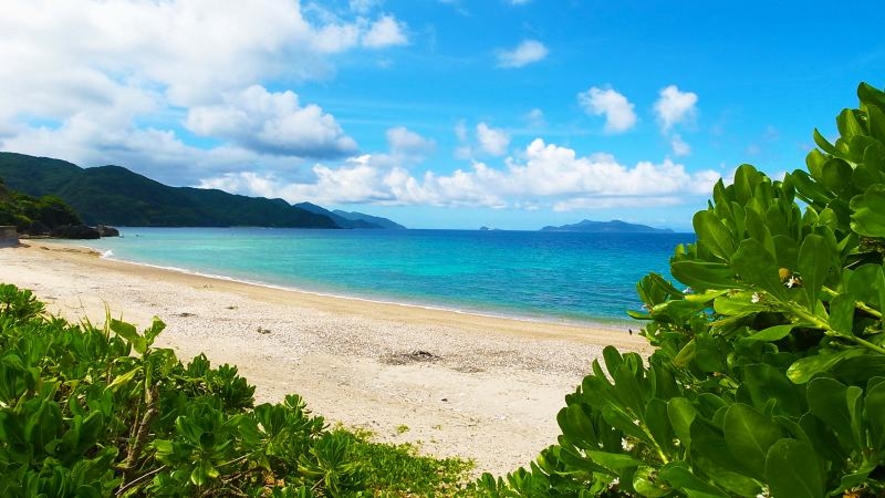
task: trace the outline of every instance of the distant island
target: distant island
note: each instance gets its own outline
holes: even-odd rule
[[[180,227],[214,227],[245,226],[291,228],[347,228],[400,229],[406,228],[388,219],[354,212],[333,211],[308,203],[292,205],[282,199],[271,199],[231,194],[220,190],[168,186],[119,166],[106,166],[86,168],[61,160],[0,151],[0,177],[10,189],[38,198],[46,196],[57,197],[72,207],[87,225]]]
[[[597,233],[672,233],[672,230],[656,228],[644,225],[628,223],[620,220],[614,220],[605,222],[589,220],[585,219],[577,223],[558,226],[547,226],[541,229],[541,231],[574,232]]]

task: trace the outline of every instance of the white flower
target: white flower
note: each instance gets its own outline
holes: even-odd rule
[[[798,278],[794,276],[790,276],[785,283],[786,287],[791,288],[795,286],[800,286],[802,281]]]
[[[760,302],[761,300],[761,296],[759,293],[755,292],[754,292],[751,297],[750,301],[752,302],[750,303],[756,304]]]

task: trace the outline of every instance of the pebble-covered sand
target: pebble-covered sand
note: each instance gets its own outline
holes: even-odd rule
[[[77,320],[87,317],[93,323],[103,323],[108,309],[111,315],[147,327],[156,315],[168,325],[156,344],[174,349],[182,360],[204,352],[214,364],[233,363],[256,388],[257,401],[280,401],[287,393],[300,393],[313,411],[330,422],[368,429],[381,441],[418,443],[423,452],[440,456],[456,456],[475,460],[477,471],[502,475],[532,461],[541,449],[554,443],[559,432],[554,416],[564,404],[564,395],[573,391],[607,343],[625,350],[643,351],[645,340],[624,330],[512,320],[281,290],[102,259],[92,252],[70,245],[30,242],[21,247],[0,249],[0,281],[33,290],[52,312]]]

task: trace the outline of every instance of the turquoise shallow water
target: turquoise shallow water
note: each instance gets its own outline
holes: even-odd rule
[[[123,237],[92,241],[89,245],[118,259],[324,293],[539,320],[599,322],[629,322],[625,310],[640,308],[634,285],[642,276],[653,271],[667,275],[668,261],[676,244],[693,241],[694,234],[595,234],[556,232],[426,230],[316,230],[237,228],[122,228]]]

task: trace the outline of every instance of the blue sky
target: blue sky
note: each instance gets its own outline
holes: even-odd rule
[[[208,187],[387,216],[413,228],[535,228],[585,219],[618,219],[680,229],[690,228],[691,214],[704,206],[714,182],[745,162],[774,176],[803,166],[814,128],[833,138],[835,114],[856,103],[855,90],[859,81],[885,87],[885,39],[873,26],[885,13],[885,5],[869,1],[863,8],[829,2],[706,2],[535,0],[367,0],[316,2],[287,0],[4,0],[0,33],[0,150],[61,158],[86,167],[116,163],[170,185]]]

